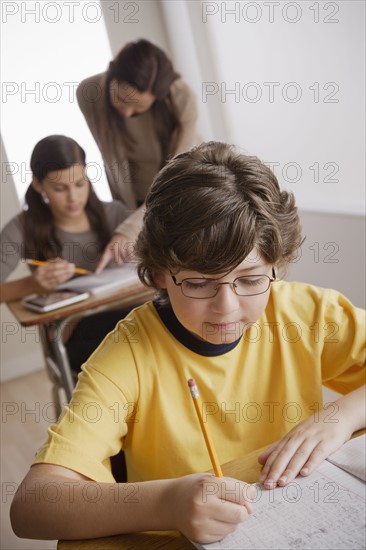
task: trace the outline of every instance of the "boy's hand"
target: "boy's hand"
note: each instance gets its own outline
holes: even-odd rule
[[[174,480],[165,503],[168,514],[173,514],[173,523],[175,527],[191,540],[202,543],[209,543],[223,539],[226,535],[235,530],[238,525],[244,521],[252,510],[250,502],[255,496],[255,489],[247,484],[231,478],[218,478],[208,474],[193,474]]]
[[[302,422],[281,439],[270,447],[258,457],[258,461],[264,465],[261,476],[260,481],[266,489],[271,489],[277,485],[284,486],[293,480],[298,474],[306,476],[313,472],[330,454],[334,452],[351,437],[353,430],[352,423],[347,421],[347,417],[340,418],[341,414],[330,415],[329,410],[324,409]]]
[[[45,263],[45,265],[39,267],[34,271],[33,276],[39,288],[39,292],[51,292],[59,285],[71,278],[74,274],[75,268],[74,264],[60,258],[56,258]]]

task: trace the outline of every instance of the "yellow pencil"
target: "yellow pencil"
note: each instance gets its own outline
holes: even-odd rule
[[[47,263],[46,261],[42,261],[31,259],[27,259],[25,260],[29,265],[38,266],[42,266],[46,264]],[[83,275],[90,274],[92,272],[85,269],[81,268],[76,267],[78,268],[75,268],[75,273]]]
[[[194,379],[189,379],[188,384],[193,400],[194,404],[201,428],[214,471],[217,477],[223,477],[223,475],[217,455],[214,446],[213,441],[209,432],[208,428],[207,423],[204,423],[202,415],[202,404],[196,383]]]

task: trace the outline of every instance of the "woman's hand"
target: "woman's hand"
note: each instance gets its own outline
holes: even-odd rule
[[[260,481],[267,490],[277,485],[284,486],[293,480],[298,474],[306,476],[313,472],[320,464],[324,460],[350,438],[354,430],[352,423],[348,414],[343,414],[342,409],[339,405],[342,400],[329,404],[332,408],[331,412],[326,408],[302,422],[281,439],[270,447],[258,457],[258,461],[264,465],[261,476]]]
[[[208,474],[193,474],[176,479],[171,483],[165,503],[167,514],[173,514],[172,524],[188,538],[194,541],[202,543],[208,543],[221,540],[247,518],[252,509],[250,502],[255,496],[255,489],[247,484],[232,478],[218,478]]]
[[[39,293],[53,291],[56,287],[69,279],[74,275],[75,269],[75,265],[60,258],[56,258],[48,261],[43,265],[37,268],[32,275],[39,287]]]
[[[132,260],[134,256],[134,243],[129,240],[125,235],[115,233],[111,240],[106,247],[104,251],[100,261],[96,269],[96,273],[100,273],[108,264],[112,259],[117,265],[121,265],[124,263]]]

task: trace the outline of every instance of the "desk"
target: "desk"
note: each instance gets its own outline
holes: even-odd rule
[[[169,550],[191,550],[195,547],[182,535],[176,531],[166,531],[162,532],[153,532],[139,533],[94,539],[86,540],[64,541],[58,541],[57,550],[146,550],[156,550],[160,549]],[[249,483],[258,482],[261,466],[257,460],[258,456],[265,448],[250,453],[243,457],[233,460],[222,466],[222,469],[225,476],[245,481]]]
[[[92,296],[84,301],[46,313],[36,313],[25,308],[20,301],[8,302],[7,305],[19,323],[24,327],[37,325],[39,329],[40,339],[45,359],[47,370],[52,383],[52,394],[58,414],[62,411],[60,389],[66,393],[66,401],[70,400],[75,383],[68,359],[67,353],[63,341],[63,337],[66,326],[77,319],[103,311],[112,307],[127,307],[134,304],[141,304],[153,297],[155,291],[142,285],[140,281],[136,280],[124,287],[109,294],[101,296]]]
[[[57,550],[147,550],[192,550],[194,547],[183,535],[176,531],[165,531],[163,532],[149,532],[115,536],[96,539],[69,541],[58,541]],[[225,476],[233,478],[250,483],[258,482],[261,469],[261,465],[257,462],[258,456],[268,447],[263,447],[244,456],[233,460],[223,465],[222,469]],[[365,433],[366,429],[362,429],[354,433],[352,437],[357,437]]]

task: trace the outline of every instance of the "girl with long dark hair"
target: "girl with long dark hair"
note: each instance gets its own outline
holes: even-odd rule
[[[74,276],[76,266],[95,272],[103,251],[116,227],[125,220],[128,214],[123,204],[117,201],[107,202],[100,201],[87,178],[85,152],[74,139],[61,135],[53,135],[44,138],[35,145],[31,158],[32,181],[26,192],[24,209],[7,223],[0,234],[1,253],[0,264],[0,292],[1,302],[16,300],[33,293],[42,294],[51,292],[60,284]],[[78,370],[81,364],[95,348],[107,332],[113,328],[118,320],[125,315],[125,311],[110,311],[98,315],[98,324],[95,315],[83,320],[77,325],[67,346],[72,367]],[[43,265],[32,269],[29,275],[10,282],[4,282],[21,261],[26,259],[33,259],[47,262]]]

